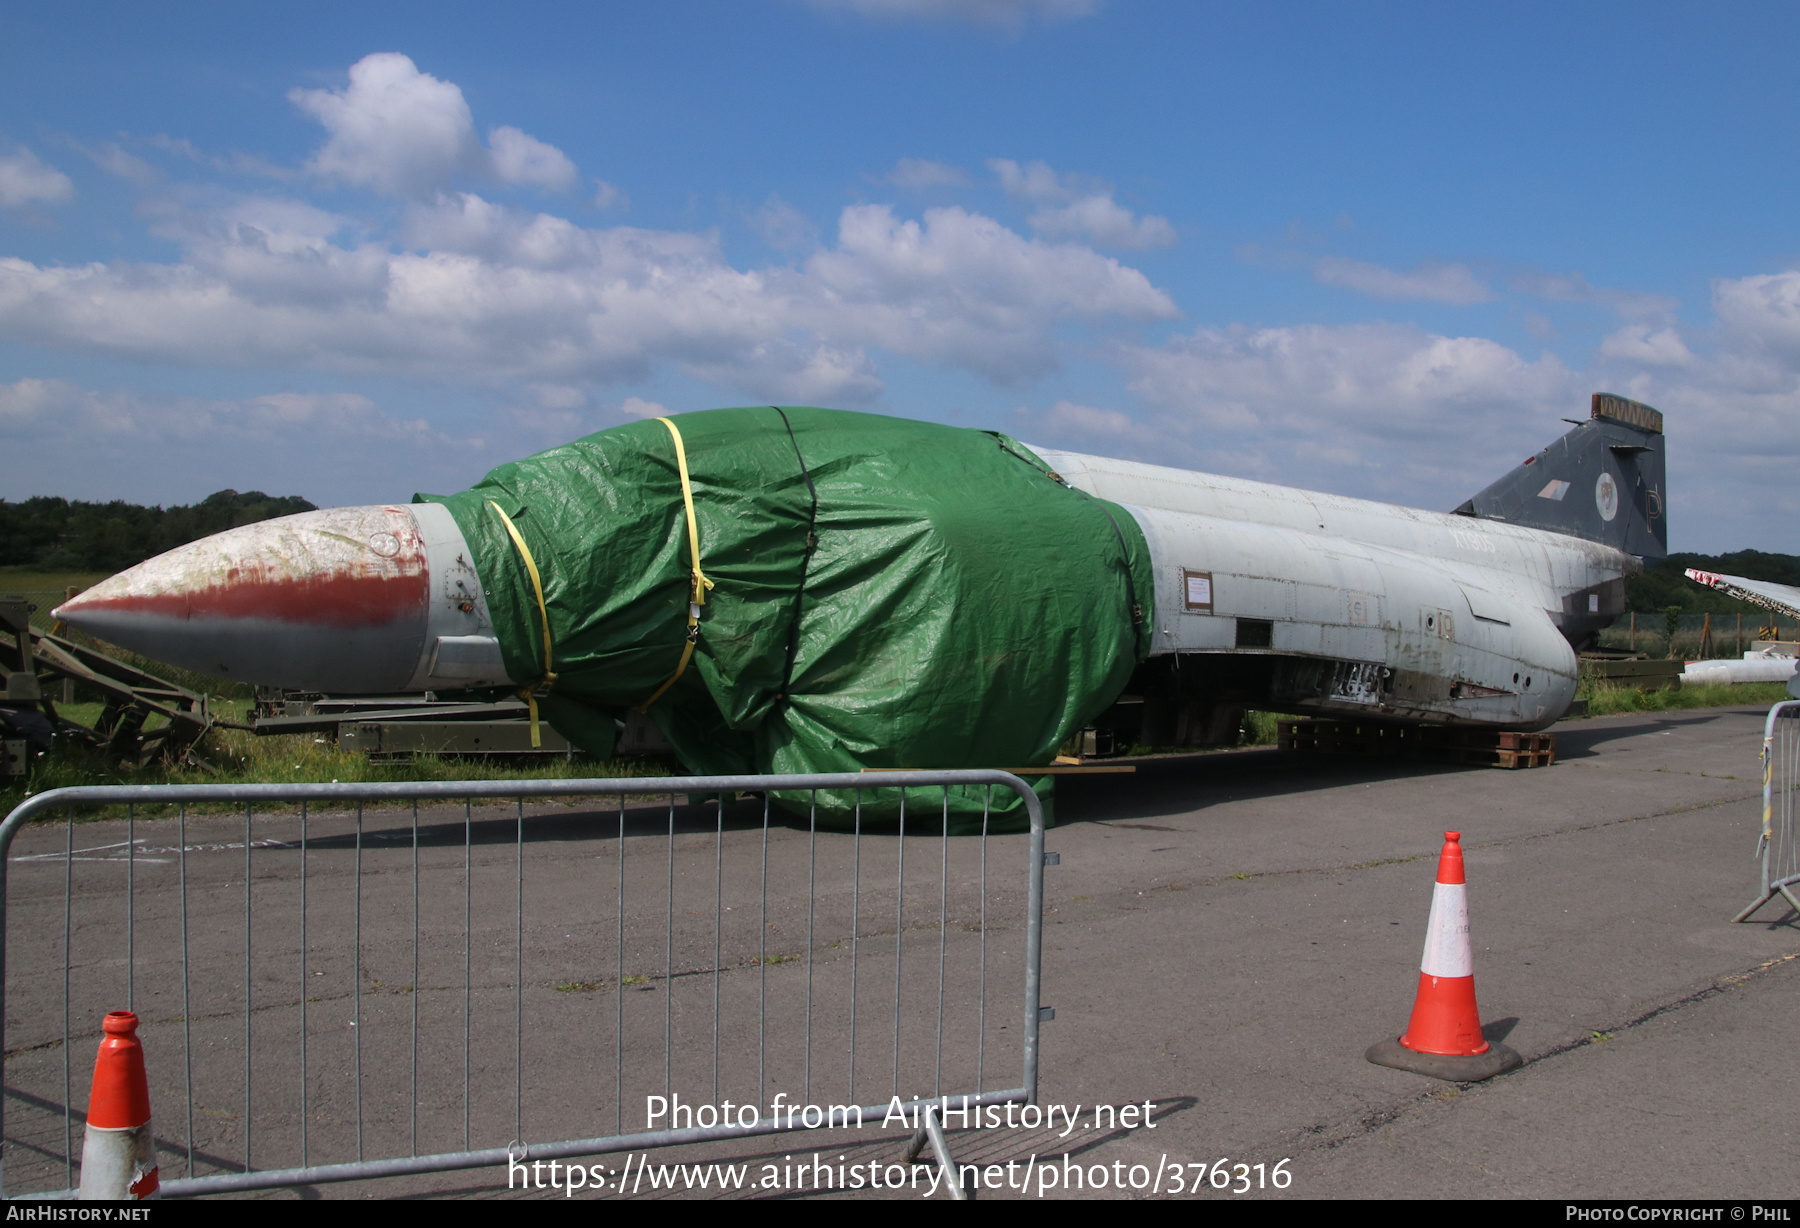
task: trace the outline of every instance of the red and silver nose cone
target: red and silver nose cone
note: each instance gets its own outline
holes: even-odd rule
[[[320,510],[248,525],[183,546],[116,575],[58,608],[54,616],[96,638],[171,664],[248,683],[322,692],[375,693],[507,683],[472,556],[448,510],[435,505],[381,505]]]

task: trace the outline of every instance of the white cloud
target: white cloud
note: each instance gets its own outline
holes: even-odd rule
[[[1139,218],[1115,202],[1111,186],[1082,175],[1059,175],[1045,163],[1037,160],[1024,166],[1010,159],[989,159],[987,164],[1008,194],[1041,207],[1027,219],[1037,232],[1051,239],[1085,238],[1103,247],[1138,250],[1172,245],[1178,241],[1174,230],[1165,217],[1149,215]]]
[[[1370,263],[1342,257],[1322,257],[1314,264],[1314,275],[1319,282],[1390,300],[1418,300],[1464,305],[1487,301],[1492,296],[1489,288],[1464,265],[1426,262],[1405,273]]]
[[[1629,325],[1603,338],[1599,353],[1601,358],[1658,367],[1676,367],[1689,366],[1695,361],[1694,356],[1675,329],[1669,328],[1654,331],[1646,325]]]
[[[999,178],[1003,189],[1010,195],[1038,204],[1064,202],[1078,196],[1078,189],[1067,185],[1046,162],[1036,161],[1022,167],[1015,160],[994,158],[987,161],[988,168]]]
[[[237,151],[225,156],[205,154],[185,138],[176,139],[160,133],[146,138],[149,145],[215,170],[286,182],[298,179],[302,173],[291,167],[280,166],[261,156]]]
[[[1671,441],[1671,463],[1687,466],[1686,479],[1706,471],[1723,499],[1740,502],[1760,500],[1800,511],[1800,493],[1793,490],[1790,461],[1800,456],[1800,440],[1791,427],[1800,417],[1800,271],[1717,280],[1713,286],[1714,324],[1706,333],[1711,345],[1697,351],[1676,327],[1655,328],[1645,324],[1628,325],[1606,337],[1590,370],[1594,385],[1651,403],[1666,412]],[[1747,474],[1777,462],[1788,467],[1785,473],[1768,475],[1772,488],[1758,492],[1753,484],[1735,489],[1727,473]],[[1670,481],[1676,500],[1683,498],[1682,483]]]
[[[26,378],[9,385],[0,385],[0,428],[10,435],[21,433],[51,419],[60,401],[64,399],[63,390],[72,387],[59,381]]]
[[[1177,241],[1174,229],[1165,218],[1153,215],[1137,218],[1108,196],[1088,196],[1064,206],[1041,210],[1030,217],[1029,222],[1039,233],[1051,238],[1073,238],[1085,236],[1100,246],[1136,250],[1175,245]]]
[[[0,493],[9,498],[48,493],[74,498],[130,498],[147,501],[188,501],[225,487],[301,494],[323,504],[388,501],[408,498],[413,484],[426,483],[454,489],[467,485],[491,464],[484,439],[447,435],[424,420],[392,416],[361,394],[280,392],[234,400],[95,391],[64,380],[28,378],[0,385],[0,446],[19,462]]]
[[[1667,412],[1673,456],[1708,457],[1721,468],[1715,480],[1722,497],[1738,502],[1768,499],[1770,505],[1800,511],[1800,496],[1791,482],[1791,461],[1800,455],[1800,439],[1791,428],[1800,415],[1800,271],[1715,280],[1713,291],[1715,321],[1708,350],[1694,351],[1675,327],[1627,326],[1606,338],[1594,368],[1617,391],[1658,406]],[[1752,486],[1734,488],[1726,472],[1747,473],[1779,462],[1784,472],[1769,474],[1771,489],[1759,492]],[[1678,500],[1681,488],[1671,481]]]
[[[458,171],[558,191],[572,189],[578,178],[574,164],[559,150],[510,126],[492,128],[487,148],[477,140],[472,115],[459,87],[420,71],[409,57],[393,52],[366,56],[349,69],[349,84],[342,90],[294,89],[289,100],[327,128],[328,140],[308,161],[308,169],[318,175],[394,197],[428,198],[450,187]]]
[[[629,417],[641,419],[651,419],[667,415],[667,410],[662,404],[632,396],[626,398],[619,408],[620,412]]]
[[[532,383],[527,387],[537,405],[542,409],[564,411],[584,408],[588,401],[587,396],[580,388],[568,385],[541,383]]]
[[[1800,514],[1800,489],[1791,482],[1800,442],[1800,271],[1716,281],[1710,346],[1698,350],[1675,326],[1633,322],[1606,337],[1584,371],[1571,370],[1553,353],[1532,359],[1484,337],[1446,337],[1407,324],[1303,325],[1281,328],[1202,328],[1160,346],[1119,346],[1114,357],[1150,412],[1132,416],[1064,404],[1026,416],[1050,443],[1423,507],[1450,508],[1568,429],[1564,417],[1585,417],[1589,393],[1604,389],[1662,408],[1669,433],[1669,492],[1675,549],[1785,548],[1757,525]]]
[[[95,148],[75,146],[103,170],[141,188],[148,188],[164,179],[162,172],[147,162],[127,152],[116,143],[110,142]]]
[[[1377,323],[1257,329],[1202,329],[1157,348],[1137,347],[1125,355],[1133,387],[1154,404],[1192,414],[1224,413],[1226,421],[1301,421],[1293,415],[1328,415],[1335,421],[1356,420],[1379,432],[1407,430],[1453,406],[1478,408],[1525,407],[1566,389],[1567,369],[1552,356],[1530,363],[1511,350],[1485,338],[1438,336],[1412,325]]]
[[[936,188],[964,186],[970,181],[966,171],[953,165],[917,158],[901,158],[884,178],[890,184],[908,191],[918,191]]]
[[[1118,410],[1079,404],[1064,399],[1056,401],[1049,409],[1040,411],[1021,406],[1013,411],[1019,424],[1018,433],[1042,432],[1052,437],[1072,437],[1111,441],[1112,450],[1131,446],[1154,451],[1160,449],[1165,442],[1156,429]]]
[[[590,407],[590,398],[582,388],[572,385],[527,381],[521,398],[504,398],[494,411],[507,446],[516,455],[524,455],[589,434],[600,425]]]
[[[343,90],[291,90],[289,100],[323,125],[331,136],[308,163],[317,174],[396,196],[428,195],[447,185],[456,169],[473,161],[477,153],[472,115],[459,87],[418,71],[411,58],[394,52],[368,55],[349,69],[349,85]]]
[[[1800,270],[1714,281],[1713,304],[1720,321],[1739,343],[1783,355],[1794,361],[1800,361]]]
[[[1800,490],[1792,479],[1800,460],[1800,439],[1792,427],[1800,417],[1800,348],[1781,336],[1781,307],[1762,296],[1776,294],[1785,274],[1718,281],[1713,290],[1717,321],[1710,350],[1692,351],[1673,329],[1626,328],[1608,338],[1589,373],[1591,386],[1642,400],[1664,410],[1669,440],[1669,486],[1673,543],[1676,549],[1791,549],[1789,525],[1800,512]]]
[[[558,149],[534,138],[514,127],[502,126],[490,130],[489,145],[494,176],[503,182],[533,185],[558,192],[570,190],[580,178],[574,164]]]
[[[782,251],[813,246],[817,243],[817,231],[809,218],[777,195],[771,195],[760,209],[749,218],[751,225],[770,247]]]
[[[956,20],[1015,32],[1033,19],[1048,24],[1091,15],[1100,9],[1100,0],[808,0],[816,10],[831,13],[846,13],[879,20]]]
[[[349,218],[288,197],[260,195],[250,195],[230,199],[215,206],[212,215],[217,222],[232,226],[255,228],[264,234],[280,251],[291,252],[303,249],[321,250],[335,234],[355,227]],[[191,219],[196,215],[176,215],[176,227],[170,233],[179,237],[179,220],[184,216]]]
[[[1622,319],[1665,322],[1671,322],[1678,302],[1671,297],[1647,292],[1591,285],[1581,273],[1550,274],[1534,270],[1521,270],[1512,274],[1509,280],[1514,288],[1524,293],[1551,301],[1598,304],[1613,309]]]
[[[689,372],[712,383],[744,389],[761,402],[785,404],[836,404],[863,405],[877,397],[883,388],[874,363],[860,346],[839,347],[809,339],[801,340],[782,338],[765,342],[719,360],[697,360],[687,364]]]
[[[196,441],[224,431],[270,440],[288,429],[324,430],[338,436],[374,440],[426,439],[446,447],[481,448],[480,440],[456,440],[437,432],[424,419],[400,420],[383,413],[368,397],[352,393],[274,393],[237,400],[144,396],[127,393],[100,393],[64,380],[26,378],[0,387],[0,424],[14,439],[65,435],[87,439],[94,428],[136,436],[143,440]]]
[[[73,199],[74,193],[73,184],[65,174],[41,162],[28,147],[19,144],[12,155],[0,155],[0,207],[20,207],[35,204],[53,204]]]
[[[341,217],[299,202],[247,197],[200,214],[169,207],[157,225],[184,248],[180,263],[43,266],[0,257],[0,336],[19,342],[154,362],[246,368],[313,368],[349,374],[583,385],[639,378],[663,363],[756,397],[865,404],[881,387],[867,350],[874,347],[1006,382],[1055,368],[1063,324],[1168,319],[1176,307],[1140,273],[1086,247],[1025,238],[984,216],[957,209],[928,210],[922,222],[897,219],[885,205],[844,209],[835,244],[814,253],[802,267],[743,271],[726,263],[715,235],[618,227],[591,230],[550,214],[521,212],[464,194],[409,206],[401,225],[406,251],[367,239],[350,247],[332,239],[349,228]]]
[[[176,185],[114,146],[94,154],[145,186],[138,213],[182,252],[175,262],[50,265],[0,255],[0,340],[144,362],[243,369],[321,370],[346,375],[590,389],[671,368],[758,399],[863,405],[882,392],[873,350],[1013,384],[1055,369],[1077,332],[1173,318],[1177,307],[1139,271],[1080,243],[1025,236],[986,216],[959,208],[927,209],[920,220],[899,217],[889,205],[854,205],[841,211],[834,239],[821,244],[810,219],[772,195],[752,221],[773,245],[809,252],[799,266],[734,268],[715,233],[582,226],[564,217],[514,208],[446,187],[462,174],[485,173],[547,189],[573,187],[576,169],[560,152],[514,128],[496,127],[483,148],[460,88],[420,71],[407,56],[384,52],[356,62],[343,89],[294,90],[289,97],[329,134],[308,165],[308,173],[407,199],[393,228],[277,194],[231,195],[213,185]],[[1049,178],[1044,200],[1056,208],[1111,206],[1107,188],[1033,166],[1017,174]],[[1117,209],[1069,228],[1143,232],[1146,224]],[[902,162],[917,178],[943,180],[945,167]],[[164,138],[159,145],[185,158],[204,159],[191,146]],[[574,412],[537,394],[536,412]]]
[[[1176,305],[1140,272],[1084,247],[1024,238],[990,218],[955,207],[925,210],[923,223],[897,219],[887,205],[859,205],[843,210],[836,248],[814,254],[804,270],[817,295],[815,327],[822,332],[930,362],[959,367],[1001,382],[1015,382],[1053,369],[1057,363],[1056,326],[1064,320],[1098,321],[1110,316],[1140,322],[1174,317]]]
[[[1179,454],[1190,464],[1292,485],[1386,499],[1418,506],[1451,506],[1499,475],[1494,456],[1525,455],[1562,432],[1556,420],[1586,399],[1587,387],[1552,354],[1532,361],[1484,337],[1444,337],[1407,324],[1377,324],[1201,329],[1158,347],[1122,347],[1117,354],[1132,389],[1152,406],[1158,444],[1136,448],[1142,459]]]

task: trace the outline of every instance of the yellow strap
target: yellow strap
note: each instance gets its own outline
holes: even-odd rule
[[[695,639],[689,639],[685,645],[681,659],[675,672],[638,708],[638,712],[647,712],[648,708],[668,690],[684,673],[692,657],[696,644]],[[690,628],[697,626],[697,622],[690,620]]]
[[[689,604],[687,642],[676,670],[637,710],[643,713],[679,680],[690,663],[697,642],[700,610],[705,603],[705,593],[716,585],[703,574],[700,561],[700,546],[688,467],[683,438],[673,421],[666,417],[658,417],[670,432],[674,442],[682,491],[690,550],[693,587]]]
[[[667,427],[674,441],[682,490],[692,565],[692,575],[694,582],[694,604],[705,605],[705,592],[714,587],[714,583],[703,575],[700,563],[700,547],[689,472],[683,439],[677,427],[668,417],[656,418]]]
[[[536,694],[539,689],[552,685],[557,677],[552,667],[552,647],[550,627],[540,574],[528,546],[512,520],[496,502],[490,500],[489,504],[502,522],[524,562],[532,584],[541,622],[544,653],[544,675],[539,681],[521,689],[517,694],[527,702],[530,716],[531,744],[534,749],[542,748]]]

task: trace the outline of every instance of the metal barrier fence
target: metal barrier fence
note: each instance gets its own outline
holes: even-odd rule
[[[927,1127],[923,1107],[1033,1102],[1037,1080],[1044,826],[1036,794],[1000,770],[837,775],[374,784],[61,788],[26,800],[0,827],[0,1041],[6,1080],[0,1103],[0,1188],[67,1194],[77,1185],[80,1112],[104,1013],[123,1007],[140,1015],[165,1194],[180,1196],[469,1169],[883,1120],[896,1102]],[[952,786],[1011,789],[1025,801],[1030,832],[1008,835],[948,835]],[[899,833],[865,834],[863,803],[910,787],[899,795]],[[819,791],[856,798],[850,832],[819,827]],[[772,790],[812,797],[807,817],[771,821]],[[78,809],[122,808],[124,817],[76,823]],[[920,787],[942,788],[944,803],[919,808]],[[571,799],[617,798],[596,812]]]
[[[1761,891],[1757,898],[1732,919],[1743,923],[1778,893],[1799,913],[1800,905],[1792,887],[1800,881],[1800,832],[1795,821],[1800,795],[1800,702],[1786,701],[1775,704],[1767,715],[1762,753],[1764,773],[1763,790],[1763,819],[1755,855],[1761,862]]]

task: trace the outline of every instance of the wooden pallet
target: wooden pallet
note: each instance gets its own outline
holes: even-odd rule
[[[1331,720],[1279,721],[1278,742],[1280,749],[1306,753],[1405,758],[1511,769],[1549,766],[1555,762],[1555,735],[1462,727],[1390,725]]]

